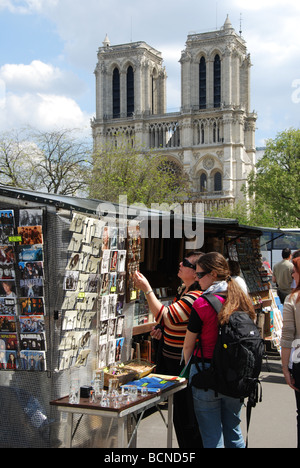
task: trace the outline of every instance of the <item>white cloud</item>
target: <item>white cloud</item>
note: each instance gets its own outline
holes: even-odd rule
[[[0,10],[5,10],[5,9],[14,14],[24,14],[24,15],[42,11],[43,7],[46,6],[48,7],[57,5],[58,0],[0,0]]]
[[[18,64],[6,64],[0,68],[1,100],[2,119],[0,116],[0,129],[3,130],[30,125],[44,130],[56,127],[72,128],[83,127],[89,127],[89,121],[91,117],[81,110],[74,98],[82,93],[84,86],[75,74],[61,70],[57,67],[35,60],[30,65]]]
[[[52,95],[39,93],[35,94],[26,93],[20,96],[8,92],[5,98],[4,108],[0,118],[0,127],[2,131],[11,129],[24,127],[29,125],[42,130],[47,130],[55,128],[85,128],[89,133],[90,129],[90,116],[83,112],[74,100],[63,96]]]
[[[91,93],[95,93],[93,73],[97,60],[97,51],[107,33],[113,45],[143,40],[161,51],[168,76],[167,87],[169,110],[180,107],[180,66],[178,62],[188,34],[193,31],[198,32],[212,30],[223,25],[228,13],[233,26],[238,32],[240,15],[242,12],[242,29],[253,64],[251,93],[253,106],[258,113],[259,133],[271,138],[283,126],[299,125],[299,104],[292,101],[292,94],[296,90],[291,86],[295,80],[300,79],[299,66],[300,52],[298,27],[300,8],[300,2],[293,0],[250,0],[224,0],[220,2],[207,2],[203,0],[190,0],[188,9],[184,0],[152,0],[150,11],[142,0],[111,0],[107,2],[96,0],[0,0],[0,11],[5,8],[15,14],[30,14],[37,19],[42,18],[48,22],[52,35],[54,30],[59,40],[56,45],[57,57],[52,59],[60,68],[43,62],[43,56],[36,57],[30,56],[29,65],[8,65],[0,68],[0,83],[3,79],[9,95],[6,100],[7,110],[14,99],[21,115],[28,117],[28,110],[21,107],[21,103],[31,105],[31,118],[37,121],[34,112],[45,121],[53,122],[53,109],[58,110],[61,115],[77,116],[75,120],[85,119],[86,114],[80,110],[76,99],[80,96],[82,108],[93,107],[94,103],[89,93],[89,104],[84,103],[82,83],[75,76],[79,69]],[[65,71],[67,62],[68,70],[75,66],[74,73]],[[21,43],[21,31],[15,31],[16,35]],[[28,50],[24,51],[24,61]],[[19,115],[15,113],[15,118],[19,119]]]
[[[0,68],[0,77],[6,84],[7,90],[19,93],[26,92],[54,92],[57,94],[78,94],[83,91],[84,85],[75,74],[67,71],[63,71],[57,67],[42,62],[38,60],[33,60],[30,65],[18,64],[6,64]]]

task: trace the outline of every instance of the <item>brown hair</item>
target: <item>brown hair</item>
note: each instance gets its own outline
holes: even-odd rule
[[[221,325],[228,322],[231,314],[236,311],[243,311],[249,314],[253,321],[256,317],[255,310],[250,297],[241,288],[235,280],[231,278],[229,266],[225,258],[219,252],[211,252],[200,257],[197,263],[204,271],[210,272],[214,271],[216,272],[218,281],[228,281],[227,298],[219,315],[219,321]]]
[[[300,257],[295,257],[297,258],[293,258],[292,262],[294,266],[294,267],[297,272],[299,276],[298,284],[297,284],[295,288],[292,292],[294,295],[294,293],[298,295],[296,303],[300,301]]]

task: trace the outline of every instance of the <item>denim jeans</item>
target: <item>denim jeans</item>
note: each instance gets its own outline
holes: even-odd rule
[[[215,395],[215,390],[203,390],[192,386],[194,405],[194,409],[202,438],[204,448],[245,448],[245,444],[240,426],[240,416],[243,403],[238,399],[225,396],[221,394]],[[198,371],[195,364],[192,364],[190,374],[190,380]]]
[[[300,448],[300,391],[296,391],[295,392],[297,411],[297,448]],[[293,374],[295,381],[295,386],[300,390],[300,364],[298,363],[299,364],[294,364],[293,369]]]

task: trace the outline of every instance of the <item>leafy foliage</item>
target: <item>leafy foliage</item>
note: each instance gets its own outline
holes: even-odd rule
[[[256,203],[260,206],[265,205],[277,220],[277,227],[299,227],[300,217],[300,130],[293,129],[289,129],[278,134],[274,140],[271,139],[267,141],[266,149],[263,158],[256,164],[256,173],[252,172],[249,177],[248,182],[248,191],[249,195],[255,195]]]
[[[168,203],[181,202],[185,199],[188,189],[188,182],[186,177],[174,163],[174,165],[168,160],[155,152],[147,151],[137,147],[132,141],[129,141],[123,138],[116,147],[109,144],[94,153],[93,160],[93,168],[90,180],[90,196],[100,199],[112,202],[118,202],[120,196],[126,195],[128,204],[141,203],[149,207],[153,203]]]

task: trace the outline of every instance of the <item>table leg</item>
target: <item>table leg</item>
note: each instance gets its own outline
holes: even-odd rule
[[[167,443],[167,448],[172,448],[173,427],[173,394],[168,397],[168,416]]]
[[[72,448],[72,438],[73,420],[73,413],[67,413],[67,425],[65,437],[65,441],[66,447],[71,448]]]
[[[121,417],[123,418],[118,418],[118,440],[117,447],[120,448],[126,448],[127,446],[127,436],[126,439],[126,443],[125,440],[125,426],[126,428],[126,436],[127,434],[127,417]]]

